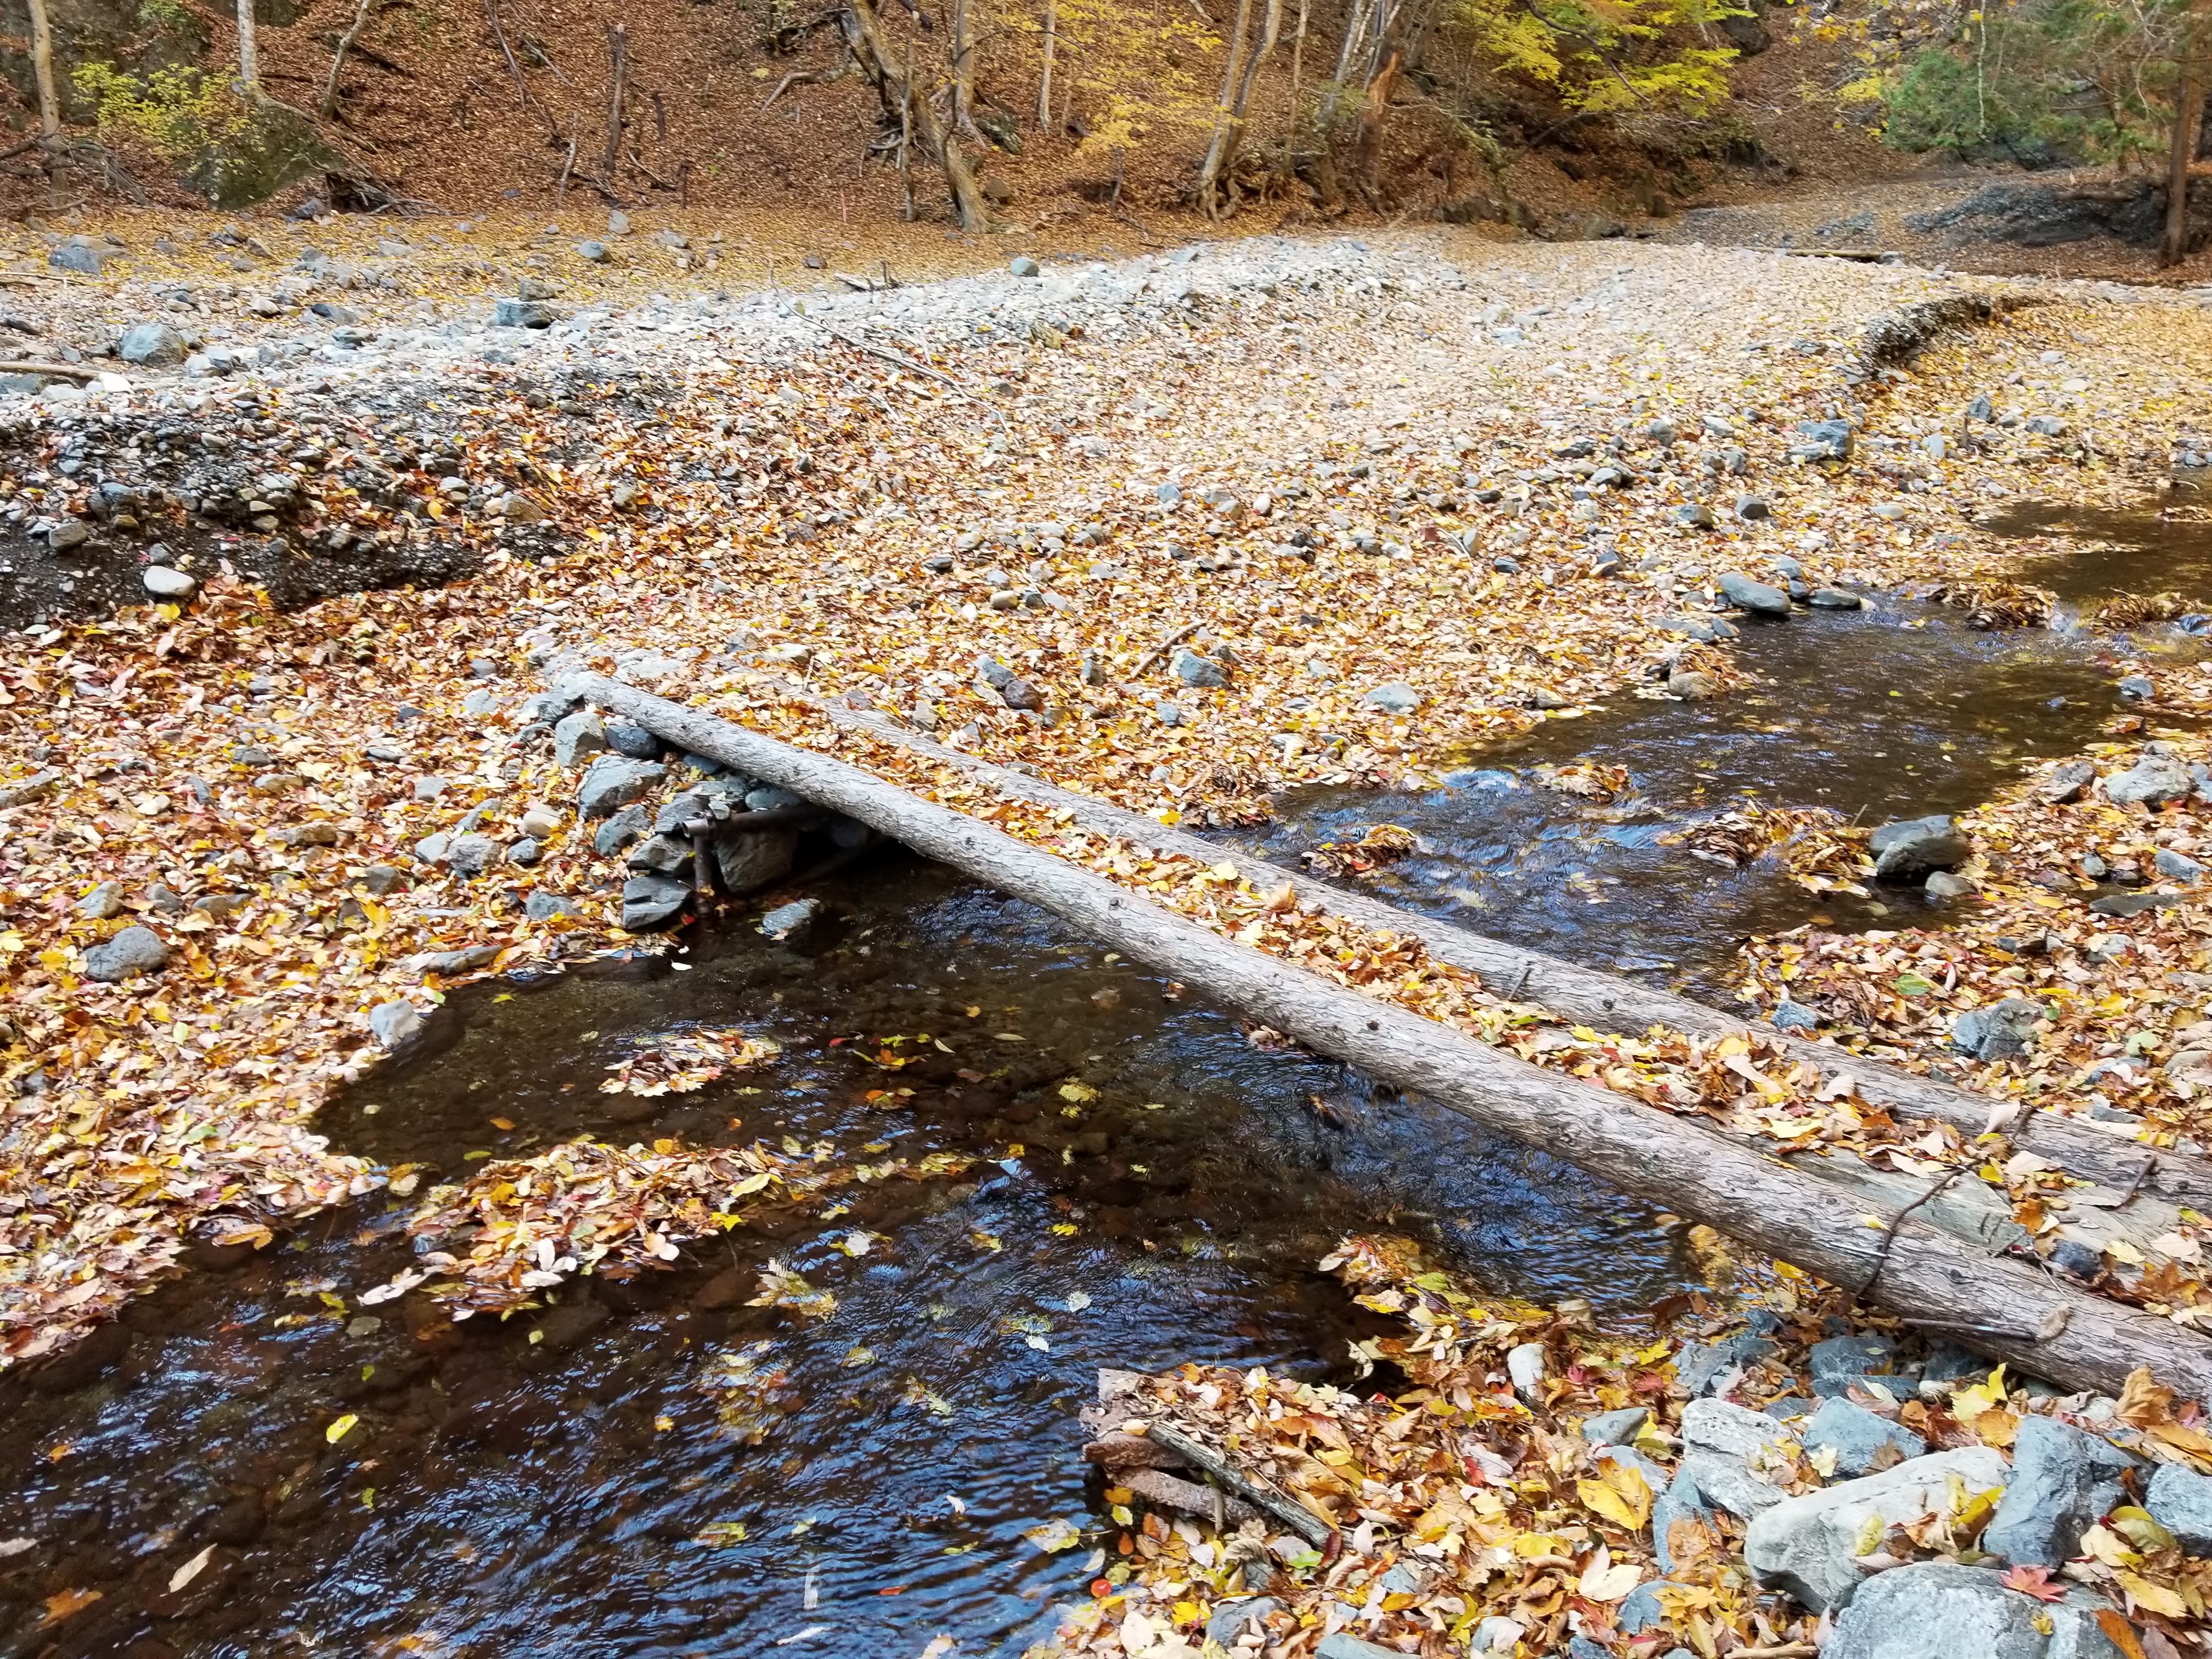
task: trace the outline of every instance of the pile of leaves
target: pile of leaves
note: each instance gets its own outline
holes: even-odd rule
[[[1940,584],[1926,594],[1929,601],[1968,612],[1968,623],[1975,628],[1990,630],[2049,627],[2056,615],[2057,596],[2046,588],[2011,580],[1982,580]]]
[[[1759,1591],[1742,1560],[1742,1524],[1723,1509],[1670,1520],[1664,1571],[1655,1558],[1654,1486],[1670,1483],[1686,1392],[1674,1371],[1688,1340],[1742,1330],[1748,1312],[1775,1347],[1747,1364],[1731,1393],[1747,1405],[1788,1396],[1802,1410],[1804,1350],[1824,1334],[1831,1298],[1802,1278],[1736,1268],[1708,1237],[1704,1247],[1740,1283],[1734,1296],[1698,1292],[1676,1303],[1677,1329],[1599,1328],[1583,1304],[1547,1309],[1483,1296],[1430,1265],[1403,1239],[1348,1238],[1327,1261],[1365,1307],[1402,1321],[1403,1331],[1355,1345],[1364,1364],[1388,1362],[1414,1385],[1392,1398],[1297,1382],[1258,1367],[1240,1370],[1191,1364],[1149,1378],[1109,1373],[1094,1419],[1106,1433],[1168,1423],[1324,1522],[1334,1535],[1319,1549],[1268,1519],[1217,1528],[1207,1516],[1166,1512],[1109,1480],[1106,1516],[1088,1518],[1042,1547],[1097,1538],[1092,1596],[1031,1659],[1082,1654],[1196,1656],[1214,1614],[1261,1594],[1268,1653],[1304,1656],[1335,1632],[1410,1652],[1461,1652],[1486,1620],[1511,1621],[1504,1651],[1563,1653],[1574,1635],[1613,1648],[1625,1603],[1648,1584],[1635,1628],[1653,1650],[1810,1652],[1826,1632],[1784,1597]],[[2177,1416],[2170,1395],[2140,1372],[2120,1399],[2032,1397],[1998,1370],[1945,1386],[1859,1387],[1851,1399],[1940,1449],[2010,1446],[2030,1412],[2078,1422],[2147,1458],[2212,1468],[2212,1445],[2193,1407]],[[2106,1590],[2115,1605],[2099,1617],[2118,1640],[2191,1645],[2212,1586],[2212,1562],[2189,1558],[2142,1509],[2126,1504],[2090,1532],[2062,1580],[2041,1568],[2012,1568],[2007,1583],[2048,1601],[2075,1583]],[[1945,1504],[1865,1541],[1869,1571],[1921,1560],[1973,1560],[1996,1494],[1960,1490]],[[1786,1435],[1759,1457],[1758,1476],[1787,1493],[1814,1491],[1835,1473],[1832,1451],[1809,1454]],[[1641,1408],[1644,1418],[1610,1454],[1585,1437],[1592,1416]]]
[[[607,1067],[616,1074],[599,1084],[599,1092],[650,1097],[696,1091],[728,1072],[771,1060],[781,1052],[775,1042],[748,1033],[741,1028],[696,1029],[656,1036],[648,1047]]]
[[[1662,842],[1684,845],[1698,856],[1739,868],[1761,858],[1774,858],[1792,878],[1810,890],[1860,891],[1859,882],[1872,872],[1872,862],[1866,854],[1867,832],[1850,828],[1841,814],[1826,808],[1790,808],[1748,800],[1698,822],[1690,829],[1662,836]]]
[[[1317,874],[1340,879],[1365,875],[1385,865],[1398,861],[1419,848],[1419,838],[1413,832],[1396,824],[1371,825],[1356,842],[1328,841],[1299,854],[1301,862]]]

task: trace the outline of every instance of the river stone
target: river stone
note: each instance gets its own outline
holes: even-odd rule
[[[1666,1581],[1649,1581],[1635,1588],[1620,1605],[1615,1615],[1615,1626],[1621,1634],[1634,1637],[1663,1628],[1666,1624],[1666,1615],[1657,1592],[1666,1585]]]
[[[1516,1653],[1521,1638],[1527,1627],[1522,1623],[1503,1615],[1488,1615],[1476,1627],[1470,1644],[1470,1654],[1479,1659],[1486,1656],[1495,1656],[1497,1659],[1508,1659]]]
[[[583,778],[579,794],[580,812],[585,819],[603,818],[640,799],[665,776],[665,767],[611,756],[601,756]]]
[[[1279,1601],[1272,1597],[1259,1596],[1251,1599],[1220,1604],[1212,1610],[1206,1627],[1206,1638],[1224,1649],[1234,1649],[1237,1637],[1255,1620],[1262,1623],[1282,1607]]]
[[[1045,707],[1045,695],[1037,685],[1024,678],[1017,676],[1009,678],[999,690],[1000,698],[1008,708],[1018,711],[1039,711]]]
[[[1340,1631],[1323,1638],[1314,1651],[1316,1659],[1406,1659],[1403,1650],[1394,1648],[1388,1648]]]
[[[1421,697],[1416,690],[1407,683],[1397,682],[1377,686],[1366,692],[1360,700],[1361,707],[1377,709],[1390,714],[1404,716],[1415,713],[1421,705]]]
[[[1797,427],[1802,441],[1791,448],[1791,458],[1809,460],[1849,460],[1853,449],[1853,433],[1849,422],[1841,420],[1801,422]]]
[[[1740,572],[1729,572],[1718,579],[1718,588],[1729,600],[1744,609],[1769,615],[1787,616],[1791,609],[1788,595],[1781,590]]]
[[[1686,1454],[1679,1461],[1678,1474],[1689,1478],[1705,1501],[1741,1517],[1750,1518],[1784,1501],[1785,1494],[1732,1457],[1712,1452],[1694,1451]]]
[[[1970,1497],[2006,1485],[2010,1474],[2002,1456],[1990,1448],[1976,1446],[1917,1457],[1888,1470],[1786,1499],[1753,1517],[1745,1536],[1745,1559],[1757,1581],[1765,1588],[1784,1589],[1815,1613],[1846,1605],[1857,1592],[1864,1575],[1856,1558],[1856,1540],[1869,1518],[1878,1516],[1884,1524],[1916,1521],[1948,1507],[1950,1476],[1958,1475]]]
[[[1893,1370],[1896,1346],[1891,1339],[1874,1334],[1856,1333],[1831,1337],[1812,1346],[1808,1353],[1808,1364],[1813,1377],[1816,1394],[1822,1397],[1842,1392],[1842,1384],[1860,1375],[1886,1375]]]
[[[1712,1520],[1712,1512],[1691,1475],[1679,1470],[1673,1482],[1654,1499],[1651,1521],[1655,1559],[1662,1571],[1671,1572],[1674,1565],[1668,1541],[1669,1529],[1675,1522],[1686,1519],[1704,1522]]]
[[[726,892],[740,896],[784,878],[793,868],[798,842],[796,830],[740,832],[725,830],[713,842],[716,868]]]
[[[583,913],[579,907],[562,896],[543,890],[531,892],[525,904],[525,915],[529,920],[540,921],[559,918],[580,916]]]
[[[2145,754],[2131,769],[2106,775],[2104,787],[2108,799],[2117,805],[2138,804],[2154,806],[2188,797],[2195,789],[2195,781],[2185,766],[2169,757]]]
[[[1875,859],[1876,878],[1895,882],[1919,882],[1933,871],[1955,868],[1972,854],[1971,842],[1957,830],[1951,817],[1937,814],[1915,819],[1893,821],[1874,830],[1869,844]]]
[[[1929,1561],[1897,1567],[1870,1580],[1836,1621],[1833,1635],[1821,1650],[1823,1659],[2119,1659],[2120,1652],[2096,1624],[2095,1611],[2110,1604],[2093,1591],[2071,1588],[2062,1602],[2051,1604],[2005,1587],[1996,1571],[1950,1562]]]
[[[625,860],[625,866],[634,872],[674,876],[681,872],[688,878],[696,852],[689,837],[665,833],[650,837],[629,853]]]
[[[1675,514],[1676,522],[1686,527],[1707,529],[1717,527],[1717,519],[1710,507],[1701,503],[1685,503],[1676,507]]]
[[[1769,1021],[1776,1029],[1785,1031],[1793,1030],[1818,1030],[1822,1018],[1816,1011],[1785,996],[1777,1006]]]
[[[1681,1412],[1680,1431],[1684,1445],[1687,1449],[1716,1453],[1750,1463],[1790,1438],[1780,1422],[1772,1416],[1723,1400],[1699,1398],[1686,1401]]]
[[[1674,1478],[1670,1472],[1644,1454],[1628,1445],[1612,1445],[1594,1449],[1591,1460],[1593,1467],[1601,1475],[1609,1468],[1633,1469],[1644,1481],[1647,1490],[1656,1494],[1664,1490]]]
[[[1984,1536],[1981,1547],[2014,1563],[2056,1566],[2080,1553],[2081,1538],[2088,1527],[2125,1499],[2122,1475],[2142,1462],[2102,1438],[2048,1417],[2031,1414],[2021,1419],[2013,1445],[2013,1479]]]
[[[604,858],[617,855],[647,835],[649,824],[648,816],[641,806],[628,806],[615,814],[595,832],[592,842],[594,852]]]
[[[157,972],[167,966],[169,952],[161,937],[149,928],[139,924],[125,929],[110,939],[88,948],[84,954],[86,976],[102,982],[120,982],[138,974]]]
[[[394,1050],[421,1030],[422,1023],[420,1014],[411,1003],[404,999],[394,999],[380,1004],[369,1012],[368,1023],[373,1034],[386,1050]]]
[[[1738,496],[1734,506],[1735,515],[1740,521],[1754,522],[1770,520],[1773,514],[1771,504],[1765,498],[1753,494],[1745,494]]]
[[[1986,1062],[2025,1053],[2034,1041],[2033,1026],[2046,1015],[2045,1005],[2034,999],[2016,997],[1961,1013],[1954,1022],[1949,1039],[1954,1050]]]
[[[691,896],[690,884],[661,876],[647,874],[633,877],[623,884],[621,927],[633,933],[647,932],[666,926],[679,916]]]
[[[1772,1341],[1745,1331],[1710,1344],[1687,1344],[1678,1353],[1675,1363],[1678,1381],[1692,1397],[1718,1392],[1717,1386],[1723,1379],[1777,1352],[1776,1345]]]
[[[104,258],[98,250],[81,243],[72,243],[50,250],[48,263],[51,268],[90,276],[100,275]]]
[[[773,939],[796,941],[805,934],[823,914],[823,907],[818,899],[807,897],[777,907],[763,914],[758,924],[759,931]]]
[[[662,746],[660,738],[647,728],[633,723],[616,721],[605,723],[601,732],[605,746],[615,753],[628,758],[650,762],[660,759]]]
[[[1863,608],[1863,601],[1861,596],[1850,591],[1830,586],[1824,586],[1813,589],[1808,600],[1808,605],[1814,609],[1846,611]]]
[[[556,320],[556,312],[542,301],[514,296],[502,296],[495,301],[494,326],[520,329],[545,329]]]
[[[125,908],[123,886],[119,882],[107,881],[98,884],[74,902],[72,908],[80,918],[93,921],[106,921],[120,914]]]
[[[2154,854],[2154,866],[2159,875],[2176,880],[2193,883],[2202,878],[2206,872],[2206,866],[2196,860],[2170,848],[2161,848]]]
[[[583,708],[564,717],[555,726],[553,733],[556,762],[565,768],[580,765],[587,757],[610,749],[610,738],[597,711]]]
[[[1505,1358],[1508,1374],[1514,1388],[1524,1399],[1534,1402],[1537,1389],[1547,1373],[1545,1346],[1540,1342],[1528,1342],[1518,1345],[1508,1351]]]
[[[2153,892],[2108,895],[2092,901],[2087,907],[2094,914],[2121,919],[2130,918],[2152,910],[2177,907],[2188,902],[2182,894]]]
[[[2117,683],[2116,688],[2122,697],[2133,701],[2148,700],[2155,695],[2156,684],[2149,677],[2140,674],[2131,674],[2121,678]]]
[[[185,572],[167,566],[155,565],[148,567],[142,578],[143,585],[149,594],[156,598],[179,600],[189,599],[197,593],[199,585],[198,579]]]
[[[1181,684],[1189,687],[1224,689],[1229,685],[1228,678],[1220,666],[1210,659],[1186,647],[1178,647],[1173,655],[1172,668]]]
[[[168,368],[182,363],[189,350],[182,336],[167,324],[150,320],[133,325],[120,337],[116,354],[126,362],[149,368]]]
[[[471,878],[482,875],[499,857],[500,848],[491,837],[479,834],[456,835],[449,842],[445,856],[445,863],[453,873],[465,878]]]
[[[1838,1395],[1826,1398],[1805,1428],[1801,1443],[1808,1452],[1831,1447],[1837,1452],[1836,1471],[1853,1478],[1875,1472],[1886,1448],[1895,1449],[1897,1462],[1923,1455],[1928,1449],[1923,1438]]]
[[[1937,871],[1929,875],[1923,884],[1924,890],[1933,898],[1942,900],[1962,898],[1972,895],[1976,890],[1972,883],[1949,872]]]
[[[2212,1478],[2195,1474],[2175,1463],[2160,1463],[2150,1480],[2145,1505],[2153,1518],[2173,1534],[2187,1554],[2212,1557]]]
[[[451,977],[489,966],[495,962],[503,947],[495,945],[483,945],[448,951],[419,953],[408,958],[404,965],[409,970],[420,974]]]
[[[1698,671],[1678,671],[1669,675],[1665,687],[1670,695],[1686,701],[1698,701],[1709,699],[1717,695],[1721,689],[1719,682],[1711,675]]]

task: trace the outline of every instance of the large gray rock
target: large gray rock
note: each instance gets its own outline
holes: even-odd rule
[[[643,763],[612,756],[601,756],[585,775],[579,793],[579,810],[585,819],[605,818],[641,799],[665,776],[665,768],[659,764]]]
[[[2105,787],[2107,798],[2116,804],[2142,804],[2152,807],[2187,798],[2196,788],[2196,781],[2184,764],[2171,757],[2145,753],[2132,768],[2106,776]]]
[[[1966,1011],[1954,1019],[1950,1040],[1952,1047],[1960,1053],[1987,1062],[2025,1053],[2033,1042],[2035,1024],[2045,1016],[2045,1006],[2035,999],[2015,997],[1981,1008]]]
[[[794,862],[798,840],[797,832],[787,830],[740,833],[726,830],[713,843],[717,870],[726,892],[739,896],[778,881],[789,873]]]
[[[644,933],[667,926],[679,916],[692,895],[689,884],[658,875],[639,875],[624,882],[621,927],[631,933]]]
[[[394,999],[380,1004],[370,1011],[368,1021],[372,1032],[386,1050],[396,1049],[422,1030],[422,1023],[419,1012],[405,999]]]
[[[1838,1618],[1821,1659],[2118,1659],[2119,1650],[2096,1625],[2095,1611],[2110,1604],[2087,1589],[2071,1589],[2063,1601],[2053,1605],[2004,1587],[1996,1571],[1932,1560],[1899,1567],[1871,1579]]]
[[[1584,1440],[1593,1447],[1630,1444],[1641,1434],[1651,1419],[1648,1408],[1632,1407],[1595,1415],[1583,1420],[1581,1429]]]
[[[1984,1536],[1982,1547],[2014,1563],[2057,1566],[2078,1553],[2081,1536],[2089,1526],[2124,1500],[2124,1474],[2142,1466],[2141,1460],[2096,1436],[2045,1416],[2031,1414],[2021,1419],[2013,1446],[2013,1479]]]
[[[176,330],[160,321],[148,321],[135,325],[123,334],[117,346],[118,354],[125,362],[148,368],[167,368],[181,364],[189,352],[185,339]]]
[[[1887,1337],[1869,1333],[1853,1333],[1826,1339],[1810,1347],[1807,1358],[1817,1395],[1822,1397],[1844,1392],[1850,1379],[1869,1375],[1885,1375],[1893,1370],[1896,1344]]]
[[[2010,1473],[1999,1452],[1979,1445],[1915,1458],[1888,1470],[1784,1500],[1753,1517],[1745,1535],[1745,1561],[1761,1586],[1784,1590],[1815,1613],[1848,1604],[1863,1582],[1856,1540],[1869,1521],[1877,1517],[1885,1524],[1914,1521],[1947,1510],[1950,1503],[1949,1477],[1958,1475],[1971,1497],[2006,1485]]]
[[[1800,441],[1790,449],[1791,458],[1807,460],[1847,460],[1853,450],[1853,433],[1849,422],[1842,420],[1802,421],[1798,425]]]
[[[2160,1465],[2149,1484],[2145,1506],[2154,1520],[2177,1538],[2183,1550],[2194,1556],[2212,1556],[2212,1479],[2191,1472],[2176,1464],[2167,1463]]]
[[[51,268],[90,276],[101,275],[104,258],[97,249],[78,243],[73,243],[50,250],[48,263]]]
[[[127,927],[110,939],[88,949],[85,953],[85,973],[89,978],[104,982],[119,982],[142,973],[157,972],[166,967],[169,954],[167,945],[155,931],[142,925]]]
[[[611,746],[607,732],[597,711],[583,708],[564,717],[553,728],[556,762],[565,768],[580,765],[590,756],[607,750]]]
[[[1784,1501],[1786,1495],[1770,1482],[1754,1474],[1738,1460],[1714,1452],[1692,1452],[1685,1455],[1679,1462],[1678,1474],[1691,1480],[1704,1500],[1741,1517],[1750,1518]]]
[[[499,857],[500,848],[492,837],[479,834],[464,834],[453,836],[446,850],[443,860],[453,873],[465,878],[472,878],[484,873]]]
[[[1675,1363],[1678,1381],[1692,1396],[1699,1396],[1721,1391],[1721,1384],[1756,1361],[1775,1354],[1778,1346],[1771,1340],[1745,1331],[1710,1344],[1686,1344],[1678,1353]]]
[[[609,817],[593,835],[593,851],[602,857],[612,857],[623,853],[648,833],[649,817],[641,806],[626,806]]]
[[[1746,610],[1778,616],[1787,616],[1790,610],[1790,601],[1785,592],[1739,572],[1729,572],[1719,578],[1718,586],[1723,594],[1732,603]]]
[[[1826,1400],[1805,1428],[1802,1443],[1808,1452],[1832,1447],[1837,1454],[1835,1470],[1844,1476],[1861,1476],[1874,1471],[1887,1449],[1893,1449],[1899,1462],[1923,1455],[1928,1448],[1923,1438],[1839,1395]]]
[[[1933,871],[1954,869],[1971,857],[1972,843],[1957,830],[1951,817],[1937,814],[1917,819],[1892,822],[1873,830],[1870,844],[1875,860],[1875,874],[1878,879],[1898,882],[1920,882]]]

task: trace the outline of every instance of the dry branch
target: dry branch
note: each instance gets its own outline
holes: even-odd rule
[[[1973,1334],[1968,1346],[2069,1386],[2117,1392],[2139,1364],[2192,1397],[2212,1397],[2212,1341],[2171,1322],[2087,1292],[2011,1257],[1989,1258],[1914,1218],[1878,1243],[1857,1196],[1764,1157],[1750,1145],[1593,1084],[1540,1069],[1450,1027],[1361,994],[1219,935],[1141,895],[851,765],[779,741],[600,676],[572,681],[578,693],[682,746],[854,817],[895,840],[1062,918],[1103,943],[1250,1013],[1298,1042],[1731,1237],[1835,1285],[1855,1285],[1881,1260],[1876,1299],[1891,1310],[1950,1322],[1964,1331],[2051,1331],[2049,1337]]]

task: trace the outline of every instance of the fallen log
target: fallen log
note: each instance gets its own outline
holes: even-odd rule
[[[1869,1228],[1863,1199],[1764,1156],[1750,1145],[1617,1092],[1537,1067],[1457,1030],[1230,940],[1140,895],[855,767],[595,675],[568,682],[578,693],[675,744],[852,817],[918,852],[1059,915],[1103,943],[1254,1015],[1299,1042],[1698,1222],[1834,1285],[1861,1288],[1877,1304],[1968,1332],[1967,1346],[2068,1386],[2117,1393],[2138,1364],[2193,1398],[2212,1398],[2212,1343],[2189,1328],[2079,1289],[2013,1257],[1987,1257],[1914,1215]]]
[[[1230,854],[1242,872],[1262,887],[1292,882],[1301,894],[1320,898],[1330,911],[1366,928],[1418,939],[1435,959],[1475,972],[1492,990],[1597,1029],[1633,1036],[1656,1024],[1705,1039],[1751,1032],[1832,1077],[1849,1077],[1860,1099],[1901,1115],[1943,1122],[1971,1138],[1987,1131],[2008,1104],[1854,1052],[1716,1009],[1662,988],[1649,987],[1393,907],[1378,899],[1175,830],[1141,814],[945,747],[879,714],[828,706],[825,714],[844,724],[967,772],[1018,798],[1070,812],[1084,829],[1211,863]],[[2212,1161],[2149,1146],[2046,1110],[2027,1111],[2006,1131],[2011,1142],[2077,1178],[2168,1200],[2151,1234],[2166,1230],[2181,1205],[2212,1212]]]

